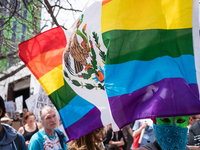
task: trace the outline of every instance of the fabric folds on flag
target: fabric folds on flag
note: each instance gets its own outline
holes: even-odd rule
[[[76,29],[77,35],[71,39],[75,32],[73,28],[69,29],[68,31],[64,31],[61,27],[54,28],[38,35],[30,40],[23,42],[19,45],[19,55],[22,60],[38,80],[57,109],[60,115],[65,130],[69,140],[77,139],[80,137],[108,124],[112,123],[116,129],[118,128],[112,118],[107,96],[106,93],[104,83],[104,68],[103,53],[98,48],[93,46],[100,40],[99,35],[95,33],[89,32],[91,24],[86,27],[86,24],[84,24],[85,18],[81,17],[78,22],[79,29]],[[101,52],[102,58],[95,53],[95,49],[98,49],[98,53]],[[66,48],[67,42],[72,44],[70,48]],[[101,2],[100,2],[94,7],[101,6]],[[87,27],[88,37],[85,30]],[[100,25],[100,14],[98,19]],[[93,26],[97,22],[93,21]],[[100,12],[101,7],[98,8]],[[80,62],[79,59],[83,59]]]
[[[200,56],[199,50],[198,19],[197,13],[198,7],[198,0],[145,0],[141,1],[131,0],[93,0],[88,3],[80,17],[69,30],[65,31],[60,27],[55,28],[45,32],[19,45],[19,54],[21,59],[36,77],[59,112],[66,132],[68,136],[69,140],[76,139],[93,131],[98,128],[112,123],[113,130],[116,130],[138,119],[147,118],[200,114],[199,87],[198,89],[200,67],[198,64]]]
[[[198,10],[198,2],[194,0],[172,0],[168,1],[164,0],[142,1],[137,1],[127,0],[126,2],[119,0],[114,0],[106,2],[102,7],[101,27],[103,40],[108,50],[105,68],[105,85],[113,117],[119,127],[123,127],[126,124],[130,123],[134,120],[144,118],[164,117],[169,116],[189,115],[199,113],[200,104],[199,97],[199,93],[197,81],[197,75],[198,67],[195,63],[194,51],[199,50],[198,45],[198,26],[198,20],[195,11]]]

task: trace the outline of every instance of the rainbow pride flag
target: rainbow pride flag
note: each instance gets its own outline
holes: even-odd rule
[[[66,132],[69,140],[76,139],[93,131],[98,128],[112,123],[113,129],[116,130],[138,119],[147,118],[200,114],[199,87],[199,74],[200,70],[199,61],[200,56],[199,49],[198,0],[145,0],[141,1],[135,0],[93,0],[89,1],[80,17],[69,30],[65,31],[60,27],[54,28],[38,35],[30,40],[23,42],[19,45],[19,55],[22,60],[36,77],[59,112]]]

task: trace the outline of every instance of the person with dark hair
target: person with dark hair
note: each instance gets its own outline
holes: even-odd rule
[[[121,149],[119,150],[126,150],[126,146],[127,144],[124,136],[122,130],[120,130],[116,132],[113,131],[112,126],[111,124],[110,124],[106,126],[106,134],[105,141],[103,142],[106,147],[107,144],[111,144],[116,145]]]
[[[35,115],[31,112],[27,112],[24,117],[24,119],[26,123],[24,126],[19,128],[18,132],[22,134],[24,137],[26,142],[26,146],[28,147],[30,140],[33,134],[34,134],[39,131],[42,127],[43,126],[39,123],[35,123]]]
[[[198,146],[199,148],[200,144],[200,120],[197,121],[190,127],[189,132],[188,145]]]
[[[103,135],[100,136],[99,134],[104,134],[103,132],[104,128],[100,128],[86,135],[79,138],[80,139],[72,140],[68,149],[69,150],[102,150],[102,147],[101,149],[100,145],[102,141],[101,137],[105,136]]]
[[[113,144],[108,144],[106,145],[104,150],[120,150],[118,146]]]
[[[27,150],[25,143],[24,137],[13,128],[10,126],[6,124],[2,123],[1,122],[0,120],[0,150]],[[0,95],[0,119],[4,117],[6,112],[5,107],[4,101],[2,97]]]
[[[24,117],[28,111],[28,109],[26,108],[24,108],[22,113],[20,114],[20,118],[22,118],[21,123],[23,127],[26,123],[26,120],[25,122]]]
[[[10,111],[6,111],[6,114],[8,118],[11,118],[11,112]]]

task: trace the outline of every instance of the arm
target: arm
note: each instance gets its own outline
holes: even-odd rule
[[[119,146],[121,146],[125,144],[123,138],[121,138],[120,141],[109,141],[109,144],[113,144]]]
[[[18,132],[22,134],[23,135],[24,134],[24,130],[23,127],[20,127],[18,130]]]
[[[200,150],[200,147],[198,146],[188,146],[189,150]]]
[[[112,130],[110,129],[109,128],[106,134],[106,135],[105,139],[106,138],[104,142],[103,140],[104,145],[108,144],[111,139],[112,135]]]
[[[144,147],[140,147],[135,149],[136,150],[149,150]]]
[[[132,134],[133,136],[134,137],[140,134],[143,128],[144,130],[147,126],[147,123],[146,122],[144,123],[143,124],[141,127],[138,127],[140,128],[132,132],[134,133]]]

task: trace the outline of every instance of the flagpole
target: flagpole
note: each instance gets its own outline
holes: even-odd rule
[[[138,143],[140,144],[142,140],[144,134],[145,128],[143,128],[141,132],[141,133]]]

